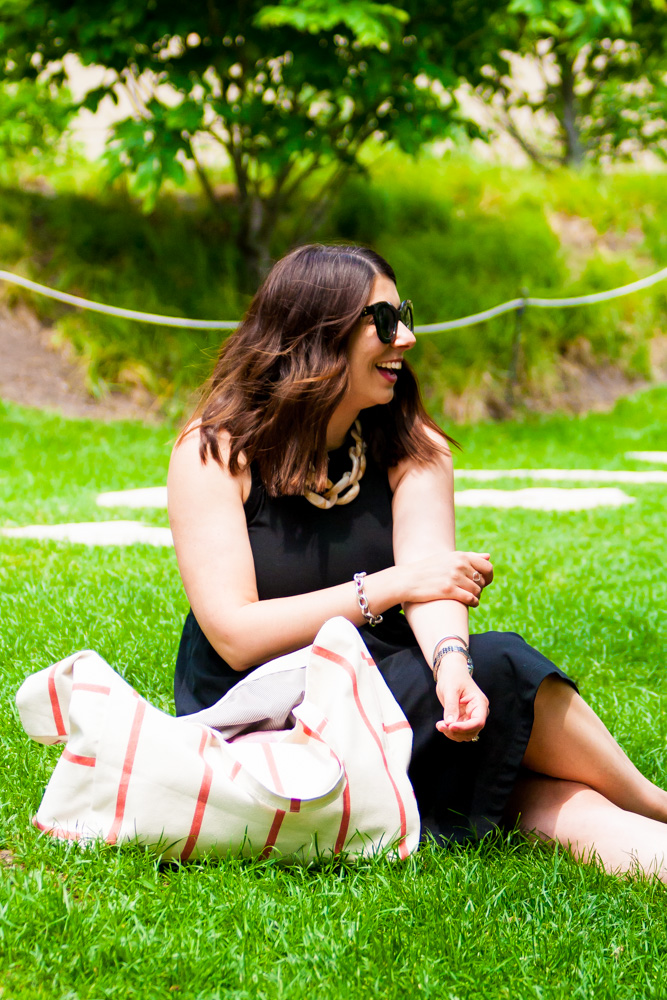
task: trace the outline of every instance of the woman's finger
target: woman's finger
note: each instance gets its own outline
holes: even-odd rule
[[[486,719],[486,713],[482,712],[466,719],[460,719],[450,724],[450,729],[455,732],[468,734],[472,731],[480,731],[484,726]]]
[[[446,690],[443,706],[443,722],[446,727],[452,726],[460,722],[461,718],[461,714],[464,709],[461,700],[461,690],[456,688]]]
[[[461,589],[475,597],[479,597],[484,585],[483,579],[476,580],[471,576],[466,576],[457,584]]]
[[[485,555],[481,556],[475,553],[471,553],[471,559],[472,579],[476,582],[481,582],[482,588],[492,582],[493,578],[493,567]]]
[[[471,593],[478,597],[485,584],[485,581],[483,576],[470,566],[466,571],[457,575],[453,581],[454,585]]]
[[[436,723],[436,729],[441,733],[453,741],[458,743],[467,742],[476,742],[483,727],[476,727],[471,729],[463,730],[458,727],[455,728],[447,726],[443,720]]]
[[[467,589],[459,588],[454,592],[453,599],[472,607],[477,607],[479,603],[479,595],[482,591],[478,586],[475,593]]]

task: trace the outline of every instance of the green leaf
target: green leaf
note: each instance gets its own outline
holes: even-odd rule
[[[259,28],[268,28],[289,26],[298,31],[314,34],[339,28],[351,30],[354,41],[363,47],[381,47],[387,45],[391,36],[390,28],[410,21],[406,11],[388,4],[381,4],[359,0],[339,0],[335,3],[324,0],[287,0],[282,4],[263,7],[255,17],[254,22]]]

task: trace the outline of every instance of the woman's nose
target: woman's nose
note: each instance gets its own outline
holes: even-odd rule
[[[394,346],[406,350],[414,346],[416,339],[415,335],[403,322],[399,321],[394,342]]]

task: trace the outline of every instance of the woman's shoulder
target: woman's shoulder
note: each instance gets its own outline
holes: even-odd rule
[[[452,452],[447,439],[440,431],[426,423],[422,423],[417,430],[432,447],[430,451],[430,458],[426,461],[415,455],[408,455],[387,470],[391,489],[394,493],[401,481],[411,472],[430,470],[453,477],[453,469]]]
[[[181,493],[202,490],[216,494],[234,492],[239,492],[244,503],[249,493],[251,478],[250,470],[241,455],[241,471],[235,476],[229,471],[229,461],[231,449],[231,434],[225,429],[216,433],[219,461],[214,458],[209,447],[204,448],[201,432],[201,419],[197,418],[186,425],[173,446],[169,465],[168,482],[168,492],[170,497]]]

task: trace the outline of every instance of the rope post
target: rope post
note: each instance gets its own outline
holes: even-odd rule
[[[529,292],[527,288],[520,288],[519,293],[521,301],[516,310],[514,332],[512,341],[510,362],[507,374],[507,381],[506,402],[511,406],[515,401],[515,392],[519,378],[519,367],[521,356],[523,323],[523,319],[528,303]]]

